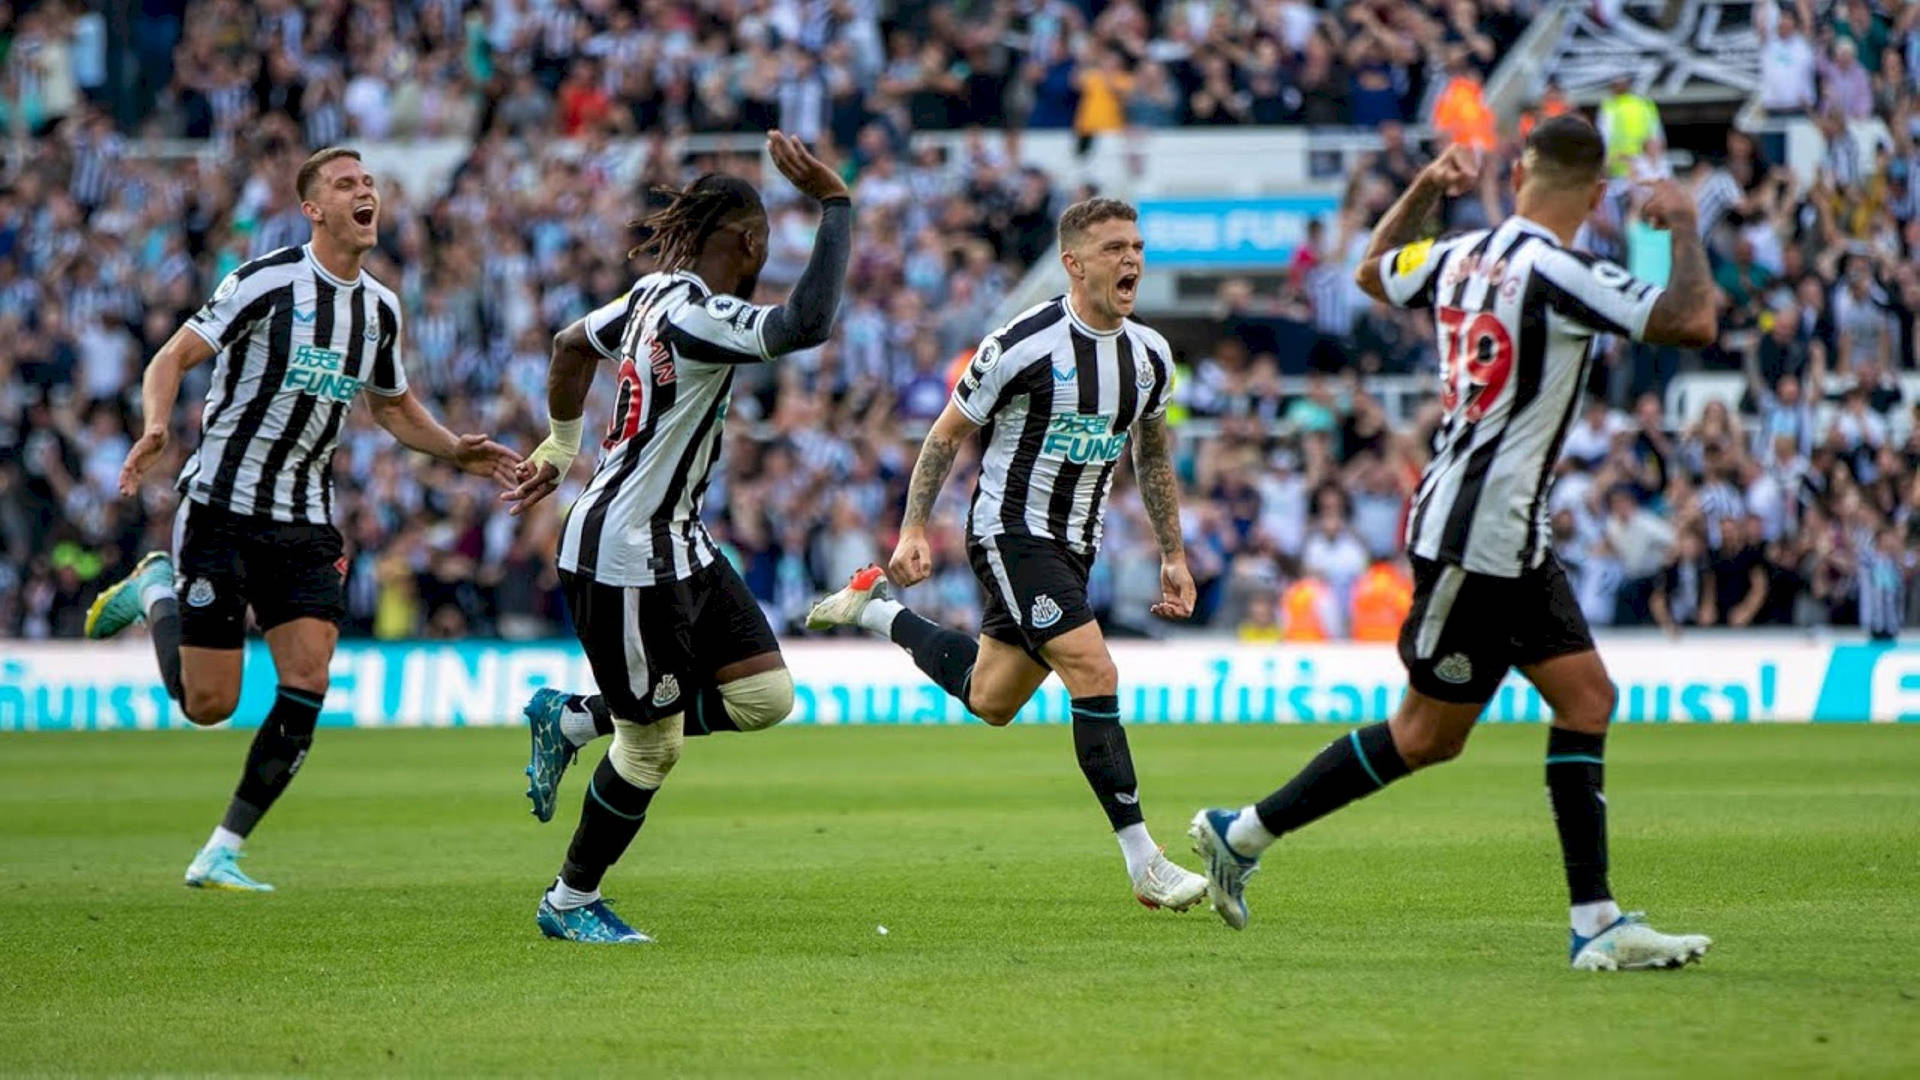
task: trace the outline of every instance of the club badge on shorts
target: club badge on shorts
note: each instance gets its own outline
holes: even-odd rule
[[[680,697],[680,690],[675,675],[669,674],[662,677],[656,686],[651,699],[651,704],[656,707],[664,707],[673,703]]]
[[[1030,613],[1030,623],[1036,629],[1044,629],[1057,623],[1062,616],[1062,610],[1047,594],[1040,594],[1035,598]]]
[[[215,598],[215,592],[211,580],[204,578],[197,578],[192,580],[186,594],[186,601],[189,606],[195,608],[204,608],[213,603]]]
[[[1462,685],[1471,682],[1473,678],[1473,669],[1470,660],[1464,654],[1456,653],[1443,658],[1434,667],[1434,677],[1451,684]]]

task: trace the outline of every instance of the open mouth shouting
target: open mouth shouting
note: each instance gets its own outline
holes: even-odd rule
[[[377,213],[377,207],[374,203],[368,202],[356,206],[351,214],[355,223],[362,227],[370,227],[374,224]]]
[[[1119,276],[1115,282],[1115,293],[1118,299],[1130,306],[1135,300],[1140,276],[1139,272],[1127,272]]]

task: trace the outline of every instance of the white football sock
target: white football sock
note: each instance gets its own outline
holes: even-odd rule
[[[150,614],[155,603],[163,599],[174,599],[176,595],[174,588],[170,583],[155,581],[142,588],[140,595],[143,614]]]
[[[585,746],[599,736],[595,726],[595,718],[589,709],[568,707],[562,709],[559,725],[563,736],[576,748]]]
[[[548,892],[546,898],[552,907],[563,910],[584,906],[600,899],[602,895],[597,888],[590,891],[575,890],[558,878],[555,883]]]
[[[1227,844],[1237,853],[1245,857],[1257,857],[1277,839],[1261,822],[1254,807],[1250,805],[1243,808],[1229,826],[1226,835]]]
[[[1588,903],[1575,905],[1570,908],[1570,920],[1573,931],[1583,938],[1592,938],[1621,917],[1621,910],[1613,899]]]
[[[234,851],[241,850],[245,842],[245,838],[221,825],[215,828],[206,843],[205,849],[224,848]]]
[[[899,601],[877,596],[869,601],[858,616],[858,625],[863,629],[880,636],[890,638],[893,621],[904,610],[904,606]]]
[[[1115,834],[1123,854],[1130,878],[1137,880],[1160,853],[1144,824],[1132,824],[1119,829]]]

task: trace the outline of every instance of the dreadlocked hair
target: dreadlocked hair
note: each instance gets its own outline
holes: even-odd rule
[[[693,262],[710,236],[731,218],[766,212],[757,191],[745,180],[719,173],[707,173],[683,190],[658,185],[649,191],[648,205],[666,199],[665,205],[628,224],[643,233],[642,238],[628,255],[650,254],[665,270],[682,269]]]

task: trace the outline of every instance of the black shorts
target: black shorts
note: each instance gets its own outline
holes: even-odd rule
[[[176,530],[176,585],[181,621],[181,644],[216,649],[239,649],[245,640],[247,608],[251,607],[260,630],[265,631],[297,618],[311,617],[337,624],[344,615],[344,578],[347,567],[341,534],[331,524],[283,523],[265,517],[245,516],[188,500],[181,502]]]
[[[1458,566],[1413,557],[1414,601],[1399,634],[1399,651],[1414,690],[1445,702],[1481,705],[1491,698],[1511,667],[1522,667],[1595,648],[1590,630],[1561,564],[1551,553],[1540,566],[1515,579],[1472,573]]]
[[[614,717],[643,724],[683,711],[690,687],[709,681],[716,670],[760,654],[779,651],[778,640],[758,603],[731,564],[723,558],[685,579],[655,586],[627,587],[603,584],[566,570],[560,572],[564,595],[578,636],[602,695]]]
[[[1044,666],[1039,650],[1047,642],[1096,619],[1088,601],[1087,586],[1094,555],[1080,554],[1055,541],[1022,535],[1002,535],[968,541],[969,560],[983,591],[981,634],[1022,649]]]

